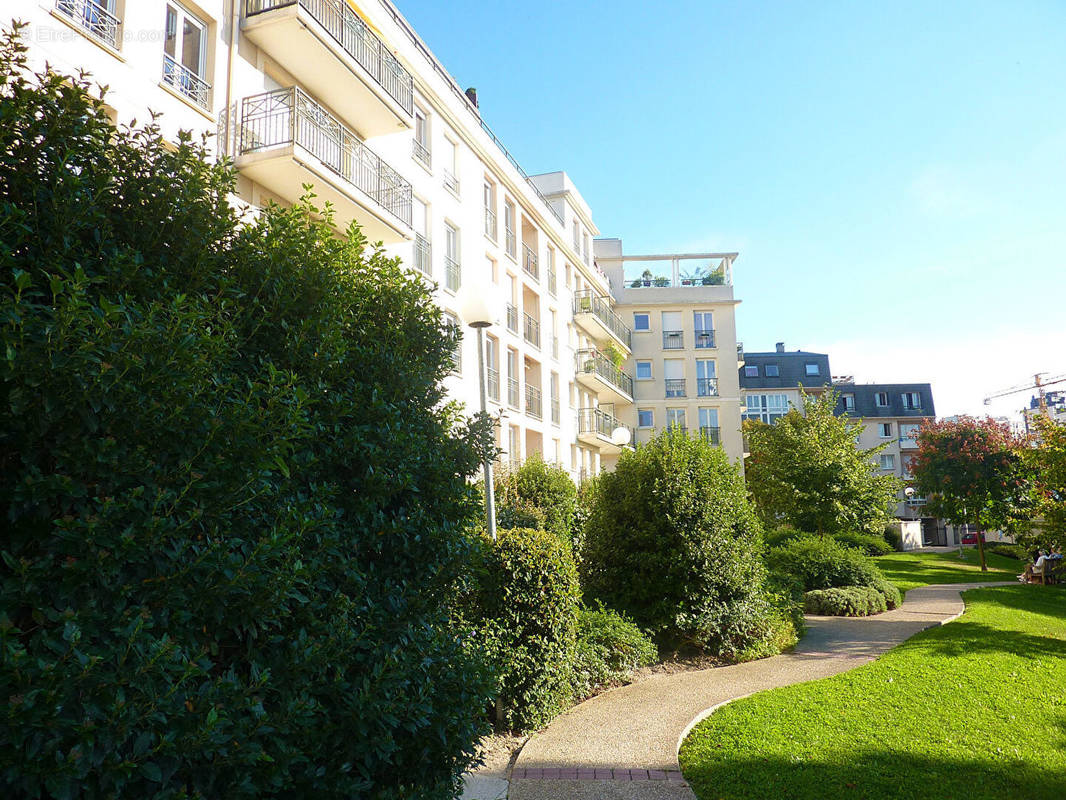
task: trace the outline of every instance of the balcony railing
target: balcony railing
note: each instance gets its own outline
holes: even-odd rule
[[[412,186],[372,151],[353,133],[298,87],[289,87],[245,98],[242,103],[240,137],[240,153],[245,154],[281,145],[294,144],[303,147],[328,167],[409,227],[412,222]]]
[[[663,349],[683,349],[684,343],[683,331],[668,331],[664,330],[662,333],[663,345]]]
[[[715,333],[713,330],[709,331],[701,331],[697,330],[695,333],[695,349],[712,349],[716,347],[715,340]]]
[[[513,229],[505,227],[505,250],[507,254],[513,258],[515,258],[517,253],[516,246],[516,235]]]
[[[423,164],[427,169],[431,169],[432,165],[431,152],[426,145],[416,139],[412,139],[412,157]]]
[[[542,419],[542,397],[541,390],[534,386],[527,384],[525,388],[525,411],[527,415],[538,419]]]
[[[575,292],[573,314],[592,313],[617,337],[624,342],[627,347],[632,348],[632,331],[611,308],[608,299],[596,295],[591,289],[585,289]]]
[[[598,408],[589,407],[578,409],[578,430],[579,434],[592,433],[600,435],[608,439],[612,438],[613,433],[617,428],[622,427],[629,431],[632,440],[633,431],[631,427],[620,422],[612,415],[605,412]]]
[[[556,425],[561,424],[561,412],[560,401],[556,398],[551,399],[551,422]]]
[[[427,275],[432,275],[432,251],[430,242],[421,234],[416,234],[414,245],[414,264],[417,269]]]
[[[559,356],[559,337],[553,335],[552,338],[551,350],[551,354],[553,359],[558,360]]]
[[[697,396],[701,397],[714,396],[718,396],[718,382],[716,378],[697,378]]]
[[[519,407],[520,391],[519,381],[514,378],[508,378],[508,404],[512,407],[517,409]]]
[[[557,275],[555,267],[553,263],[549,262],[547,269],[547,281],[549,294],[554,298],[557,294]]]
[[[539,349],[540,347],[540,322],[527,313],[523,313],[524,325],[523,336],[526,341]]]
[[[456,195],[460,195],[460,183],[458,178],[449,170],[443,170],[443,184],[445,187]]]
[[[162,81],[203,108],[210,111],[210,85],[200,76],[164,52]]]
[[[537,254],[527,245],[523,244],[523,268],[526,273],[539,282],[539,271]]]
[[[373,33],[359,15],[345,2],[338,0],[246,0],[245,11],[246,17],[299,4],[319,23],[347,54],[354,58],[374,79],[409,115],[413,115],[413,80],[410,74],[391,53],[389,48]]]
[[[612,361],[595,349],[583,349],[576,352],[576,368],[579,373],[590,374],[595,374],[628,396],[633,397],[633,379],[614,365]]]
[[[744,362],[744,347],[742,342],[738,342],[736,347],[737,351],[737,356],[738,362]]]
[[[685,397],[687,394],[686,379],[665,379],[665,397],[670,398]]]
[[[497,224],[497,214],[491,209],[486,207],[484,210],[485,212],[485,233],[492,241],[496,241],[498,233]]]
[[[453,292],[458,291],[461,285],[461,268],[459,263],[449,256],[445,256],[445,284],[447,289]]]
[[[56,11],[67,17],[84,30],[112,48],[118,49],[120,38],[119,34],[121,22],[117,17],[99,3],[92,0],[56,0],[55,6]]]
[[[500,393],[500,380],[499,371],[490,367],[486,370],[487,374],[487,392],[489,399],[499,402]]]
[[[517,334],[518,330],[518,312],[516,307],[512,304],[508,303],[506,307],[506,319],[507,329],[511,332]]]
[[[701,426],[699,430],[701,437],[705,439],[714,445],[720,445],[720,427]]]

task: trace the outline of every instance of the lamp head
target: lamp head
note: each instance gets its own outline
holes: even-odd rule
[[[620,447],[623,447],[629,444],[631,439],[631,434],[628,428],[620,426],[612,430],[611,439],[612,443]]]
[[[496,293],[490,284],[489,286],[470,287],[464,290],[460,298],[459,312],[466,325],[475,328],[489,327],[496,322],[501,304]]]

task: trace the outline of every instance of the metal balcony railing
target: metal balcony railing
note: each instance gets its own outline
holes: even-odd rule
[[[486,370],[487,374],[487,392],[489,399],[499,402],[500,394],[500,380],[499,371],[490,367]]]
[[[720,427],[702,426],[699,429],[701,437],[707,440],[714,445],[720,445]]]
[[[527,313],[523,313],[524,323],[523,336],[526,341],[539,349],[540,347],[540,322]]]
[[[541,390],[534,386],[527,384],[525,388],[525,413],[530,416],[540,420],[542,417],[542,397]]]
[[[447,289],[453,292],[458,291],[461,285],[461,269],[460,264],[450,257],[445,255],[445,285]]]
[[[662,333],[663,345],[663,349],[683,349],[684,343],[683,331],[668,331],[664,330]]]
[[[443,185],[452,192],[458,196],[460,192],[460,183],[458,178],[449,170],[443,170]]]
[[[508,303],[506,307],[506,321],[507,329],[511,332],[517,334],[518,330],[518,315],[517,308],[512,304]]]
[[[718,396],[718,383],[717,378],[697,378],[697,396],[701,397],[714,396]]]
[[[621,427],[629,431],[632,441],[633,431],[631,427],[620,422],[612,415],[605,412],[598,408],[589,407],[578,409],[578,433],[594,433],[604,437],[610,439],[617,428]]]
[[[170,86],[203,108],[210,111],[210,84],[197,74],[164,52],[163,57],[163,82]]]
[[[296,144],[307,150],[329,168],[409,227],[412,222],[412,186],[372,151],[352,132],[298,87],[289,87],[245,98],[242,102],[240,130],[240,153],[249,153],[281,145]]]
[[[505,227],[505,250],[507,254],[513,258],[516,258],[517,252],[516,237],[515,232],[513,229]]]
[[[619,339],[629,348],[632,349],[632,331],[611,308],[609,300],[597,295],[590,289],[584,289],[575,293],[573,314],[592,313]]]
[[[716,347],[715,340],[715,331],[703,331],[697,330],[695,333],[695,349],[712,349]]]
[[[561,412],[560,401],[556,398],[551,399],[551,422],[556,425],[561,424]]]
[[[355,59],[373,78],[409,115],[413,115],[413,80],[411,75],[393,55],[389,48],[373,33],[359,15],[344,0],[245,0],[245,17],[299,4],[318,22],[346,53]]]
[[[412,154],[413,158],[422,163],[427,169],[431,169],[432,164],[431,153],[427,146],[415,139],[412,139]]]
[[[417,269],[427,275],[432,275],[432,251],[430,242],[420,234],[416,234],[414,245],[414,264]]]
[[[665,379],[665,396],[668,398],[683,397],[687,396],[686,379]]]
[[[596,375],[630,397],[633,397],[633,379],[617,367],[606,356],[594,349],[583,349],[576,352],[576,368],[579,373]]]
[[[547,270],[547,281],[549,294],[554,298],[557,294],[557,275],[555,267],[553,263],[549,263]]]
[[[55,7],[56,11],[67,17],[84,30],[102,42],[115,49],[119,48],[121,20],[100,3],[93,0],[56,0]]]
[[[512,407],[517,409],[519,407],[520,391],[519,381],[514,378],[508,378],[508,404]]]
[[[497,224],[497,215],[491,208],[485,208],[485,233],[492,241],[496,241],[498,233]]]
[[[535,280],[539,281],[539,271],[537,254],[527,245],[523,244],[523,270]]]

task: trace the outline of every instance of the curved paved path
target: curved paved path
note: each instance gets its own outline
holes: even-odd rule
[[[677,755],[679,744],[692,726],[722,704],[760,691],[835,675],[868,662],[921,630],[953,620],[965,610],[960,593],[969,588],[1010,585],[1006,583],[975,583],[931,586],[909,590],[901,608],[872,617],[857,618],[808,616],[806,634],[792,653],[747,663],[691,672],[653,676],[638,683],[611,690],[574,707],[527,741],[515,763],[508,794],[509,800],[544,800],[566,798],[577,800],[689,800],[695,797],[681,778]]]

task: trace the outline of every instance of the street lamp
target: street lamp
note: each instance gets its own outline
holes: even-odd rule
[[[629,429],[622,426],[618,426],[612,431],[611,438],[612,443],[621,448],[629,444],[631,439],[631,433]]]
[[[467,325],[477,330],[477,341],[481,413],[487,414],[487,399],[486,376],[484,360],[484,330],[494,323],[499,307],[491,289],[482,288],[478,290],[471,289],[466,291],[461,301],[460,312]],[[491,540],[496,541],[496,521],[493,478],[491,462],[486,454],[483,464],[487,527]]]

